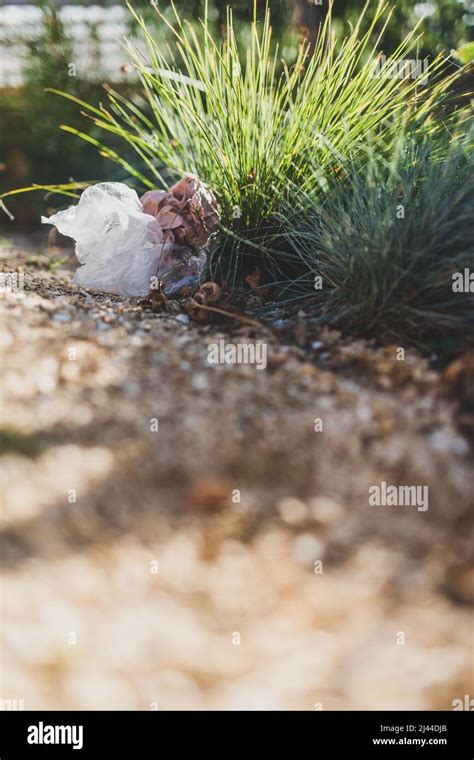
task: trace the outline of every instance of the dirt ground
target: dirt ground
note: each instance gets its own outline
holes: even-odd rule
[[[1,699],[23,699],[25,709],[452,709],[453,700],[472,694],[472,614],[474,575],[468,531],[473,509],[472,439],[459,423],[460,400],[446,392],[442,374],[425,358],[407,346],[404,361],[397,360],[397,346],[376,347],[317,327],[301,312],[292,329],[295,340],[269,338],[268,332],[242,325],[230,334],[211,326],[196,326],[176,310],[156,315],[134,300],[91,293],[73,287],[69,261],[24,251],[2,241],[1,271],[24,271],[24,292],[2,295],[2,524],[0,535],[3,610]],[[209,365],[207,346],[217,339],[268,341],[268,368],[262,372],[252,365]],[[429,507],[369,505],[369,487],[381,483],[429,486]]]

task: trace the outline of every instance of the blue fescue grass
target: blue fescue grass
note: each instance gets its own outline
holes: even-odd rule
[[[453,275],[468,270],[474,274],[474,237],[472,229],[472,200],[474,193],[472,141],[469,137],[440,140],[413,135],[407,130],[401,134],[388,158],[370,150],[362,167],[360,160],[347,164],[344,177],[332,183],[323,197],[317,198],[300,192],[298,203],[287,206],[280,219],[281,229],[280,238],[268,239],[266,244],[287,249],[296,271],[301,264],[302,269],[294,284],[294,294],[309,296],[313,290],[312,306],[315,313],[352,329],[370,334],[397,334],[420,338],[433,333],[474,333],[474,292],[453,290]],[[315,281],[322,288],[314,290]]]

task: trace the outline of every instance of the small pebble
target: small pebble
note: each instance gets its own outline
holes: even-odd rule
[[[298,536],[295,540],[293,546],[293,555],[294,559],[298,564],[306,566],[312,566],[315,561],[322,559],[324,548],[322,542],[314,536],[307,533],[305,533]]]
[[[302,523],[308,518],[308,510],[305,504],[297,498],[289,497],[280,501],[277,506],[281,519],[288,524],[295,525]]]
[[[325,526],[331,525],[341,520],[344,514],[344,511],[341,505],[329,497],[321,496],[323,497],[317,497],[311,500],[310,507],[311,516],[319,523]]]
[[[442,452],[444,451],[448,451],[459,456],[463,456],[469,452],[469,445],[467,441],[460,436],[454,436],[448,435],[439,429],[433,433],[430,438],[431,445],[434,450]]]
[[[58,322],[63,323],[67,323],[71,321],[71,315],[66,313],[57,313],[52,316],[52,320]]]

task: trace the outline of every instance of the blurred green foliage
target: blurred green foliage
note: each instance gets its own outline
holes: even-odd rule
[[[381,49],[388,53],[395,48],[399,41],[422,19],[423,44],[420,50],[420,57],[441,52],[449,54],[451,50],[455,50],[471,39],[474,21],[474,12],[472,0],[434,0],[423,2],[415,0],[399,0],[392,3],[393,11],[391,19],[380,45]],[[358,3],[353,0],[335,0],[335,15],[339,21],[340,26],[344,23],[355,23],[359,15],[362,3]],[[371,14],[370,14],[364,23],[367,24]]]
[[[19,87],[6,87],[0,90],[0,157],[0,192],[35,183],[46,184],[74,180],[92,180],[111,175],[109,162],[97,155],[86,145],[74,143],[69,135],[57,128],[63,123],[83,128],[84,120],[76,105],[47,93],[46,89],[52,87],[68,91],[80,98],[98,102],[103,93],[102,86],[70,74],[71,61],[75,61],[74,42],[67,35],[57,10],[53,7],[44,6],[41,26],[36,37],[26,41],[27,54],[23,68],[23,85]],[[20,224],[38,222],[40,213],[45,207],[44,194],[30,193],[9,199],[8,207]]]

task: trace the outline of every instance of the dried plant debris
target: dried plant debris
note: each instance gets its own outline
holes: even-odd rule
[[[169,191],[157,190],[148,191],[141,198],[144,212],[152,216],[159,222],[164,234],[164,241],[192,249],[204,246],[212,233],[216,231],[219,218],[219,209],[217,201],[206,185],[193,175],[188,175],[171,187]]]
[[[259,306],[259,301],[263,302],[267,301],[276,295],[276,289],[268,285],[261,285],[261,274],[260,270],[257,266],[253,272],[245,277],[245,281],[248,285],[254,298],[252,302],[255,306]]]
[[[216,324],[228,324],[245,318],[243,310],[243,305],[245,301],[244,296],[236,291],[230,290],[225,282],[221,285],[210,281],[202,284],[194,295],[185,303],[185,312],[194,320],[201,323]]]
[[[149,293],[146,298],[142,301],[142,305],[151,309],[152,311],[157,312],[167,311],[168,307],[168,301],[164,293],[163,280],[157,280],[156,284],[151,288]]]

